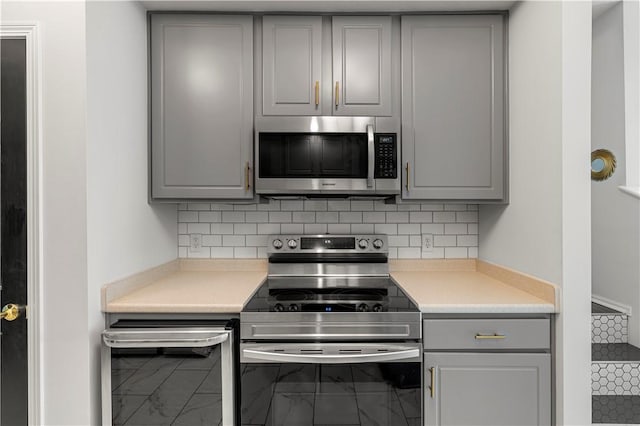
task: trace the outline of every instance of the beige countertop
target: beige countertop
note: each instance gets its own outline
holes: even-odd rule
[[[424,313],[555,313],[559,289],[553,284],[498,266],[472,259],[459,260],[399,260],[390,262],[391,276]],[[254,292],[265,281],[267,265],[265,260],[194,260],[180,259],[107,285],[102,288],[102,306],[104,312],[137,313],[238,313]]]

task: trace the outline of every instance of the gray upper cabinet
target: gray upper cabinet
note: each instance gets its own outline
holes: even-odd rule
[[[275,115],[336,115],[359,116],[392,116],[391,96],[392,86],[391,60],[392,18],[388,16],[341,16],[332,18],[317,16],[264,16],[262,23],[262,59],[263,67],[262,114],[266,116]]]
[[[332,22],[333,48],[333,115],[391,116],[391,28],[392,22],[390,16],[369,16],[363,17],[342,16],[334,17]]]
[[[401,25],[402,81],[402,115],[403,199],[505,201],[507,189],[506,180],[507,175],[504,106],[505,80],[503,19],[501,15],[403,16]]]
[[[151,195],[154,200],[214,199],[218,198],[233,199],[252,198],[251,172],[252,167],[253,79],[253,20],[252,16],[186,15],[157,14],[151,16]]]
[[[321,83],[322,45],[322,18],[318,16],[264,16],[263,21],[263,115],[319,115],[322,108],[320,88]]]

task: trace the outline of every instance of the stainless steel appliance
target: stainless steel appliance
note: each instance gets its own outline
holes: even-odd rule
[[[310,196],[335,195],[390,196],[400,193],[400,177],[398,171],[400,158],[397,131],[394,126],[385,125],[386,121],[372,117],[268,117],[256,121],[256,160],[255,187],[256,193],[266,195],[299,195]]]
[[[102,425],[219,425],[230,426],[235,424],[237,416],[235,377],[234,329],[238,321],[192,320],[119,320],[102,333]]]
[[[240,348],[241,376],[241,425],[248,425],[408,425],[421,424],[422,409],[420,339],[421,315],[417,307],[389,277],[387,239],[385,235],[274,235],[269,237],[269,267],[267,280],[247,303],[241,314]]]

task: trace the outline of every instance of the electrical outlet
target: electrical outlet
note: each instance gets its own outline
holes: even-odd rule
[[[425,252],[431,252],[433,251],[434,241],[433,234],[422,234],[422,251]]]
[[[190,234],[190,251],[194,253],[197,253],[201,251],[202,245],[202,235],[200,234]]]

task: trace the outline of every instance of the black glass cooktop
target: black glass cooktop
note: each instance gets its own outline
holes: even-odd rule
[[[398,286],[389,279],[386,285],[373,288],[351,286],[347,287],[312,288],[297,288],[290,286],[286,288],[275,288],[274,281],[268,280],[260,287],[244,307],[243,312],[418,312],[418,308]]]

